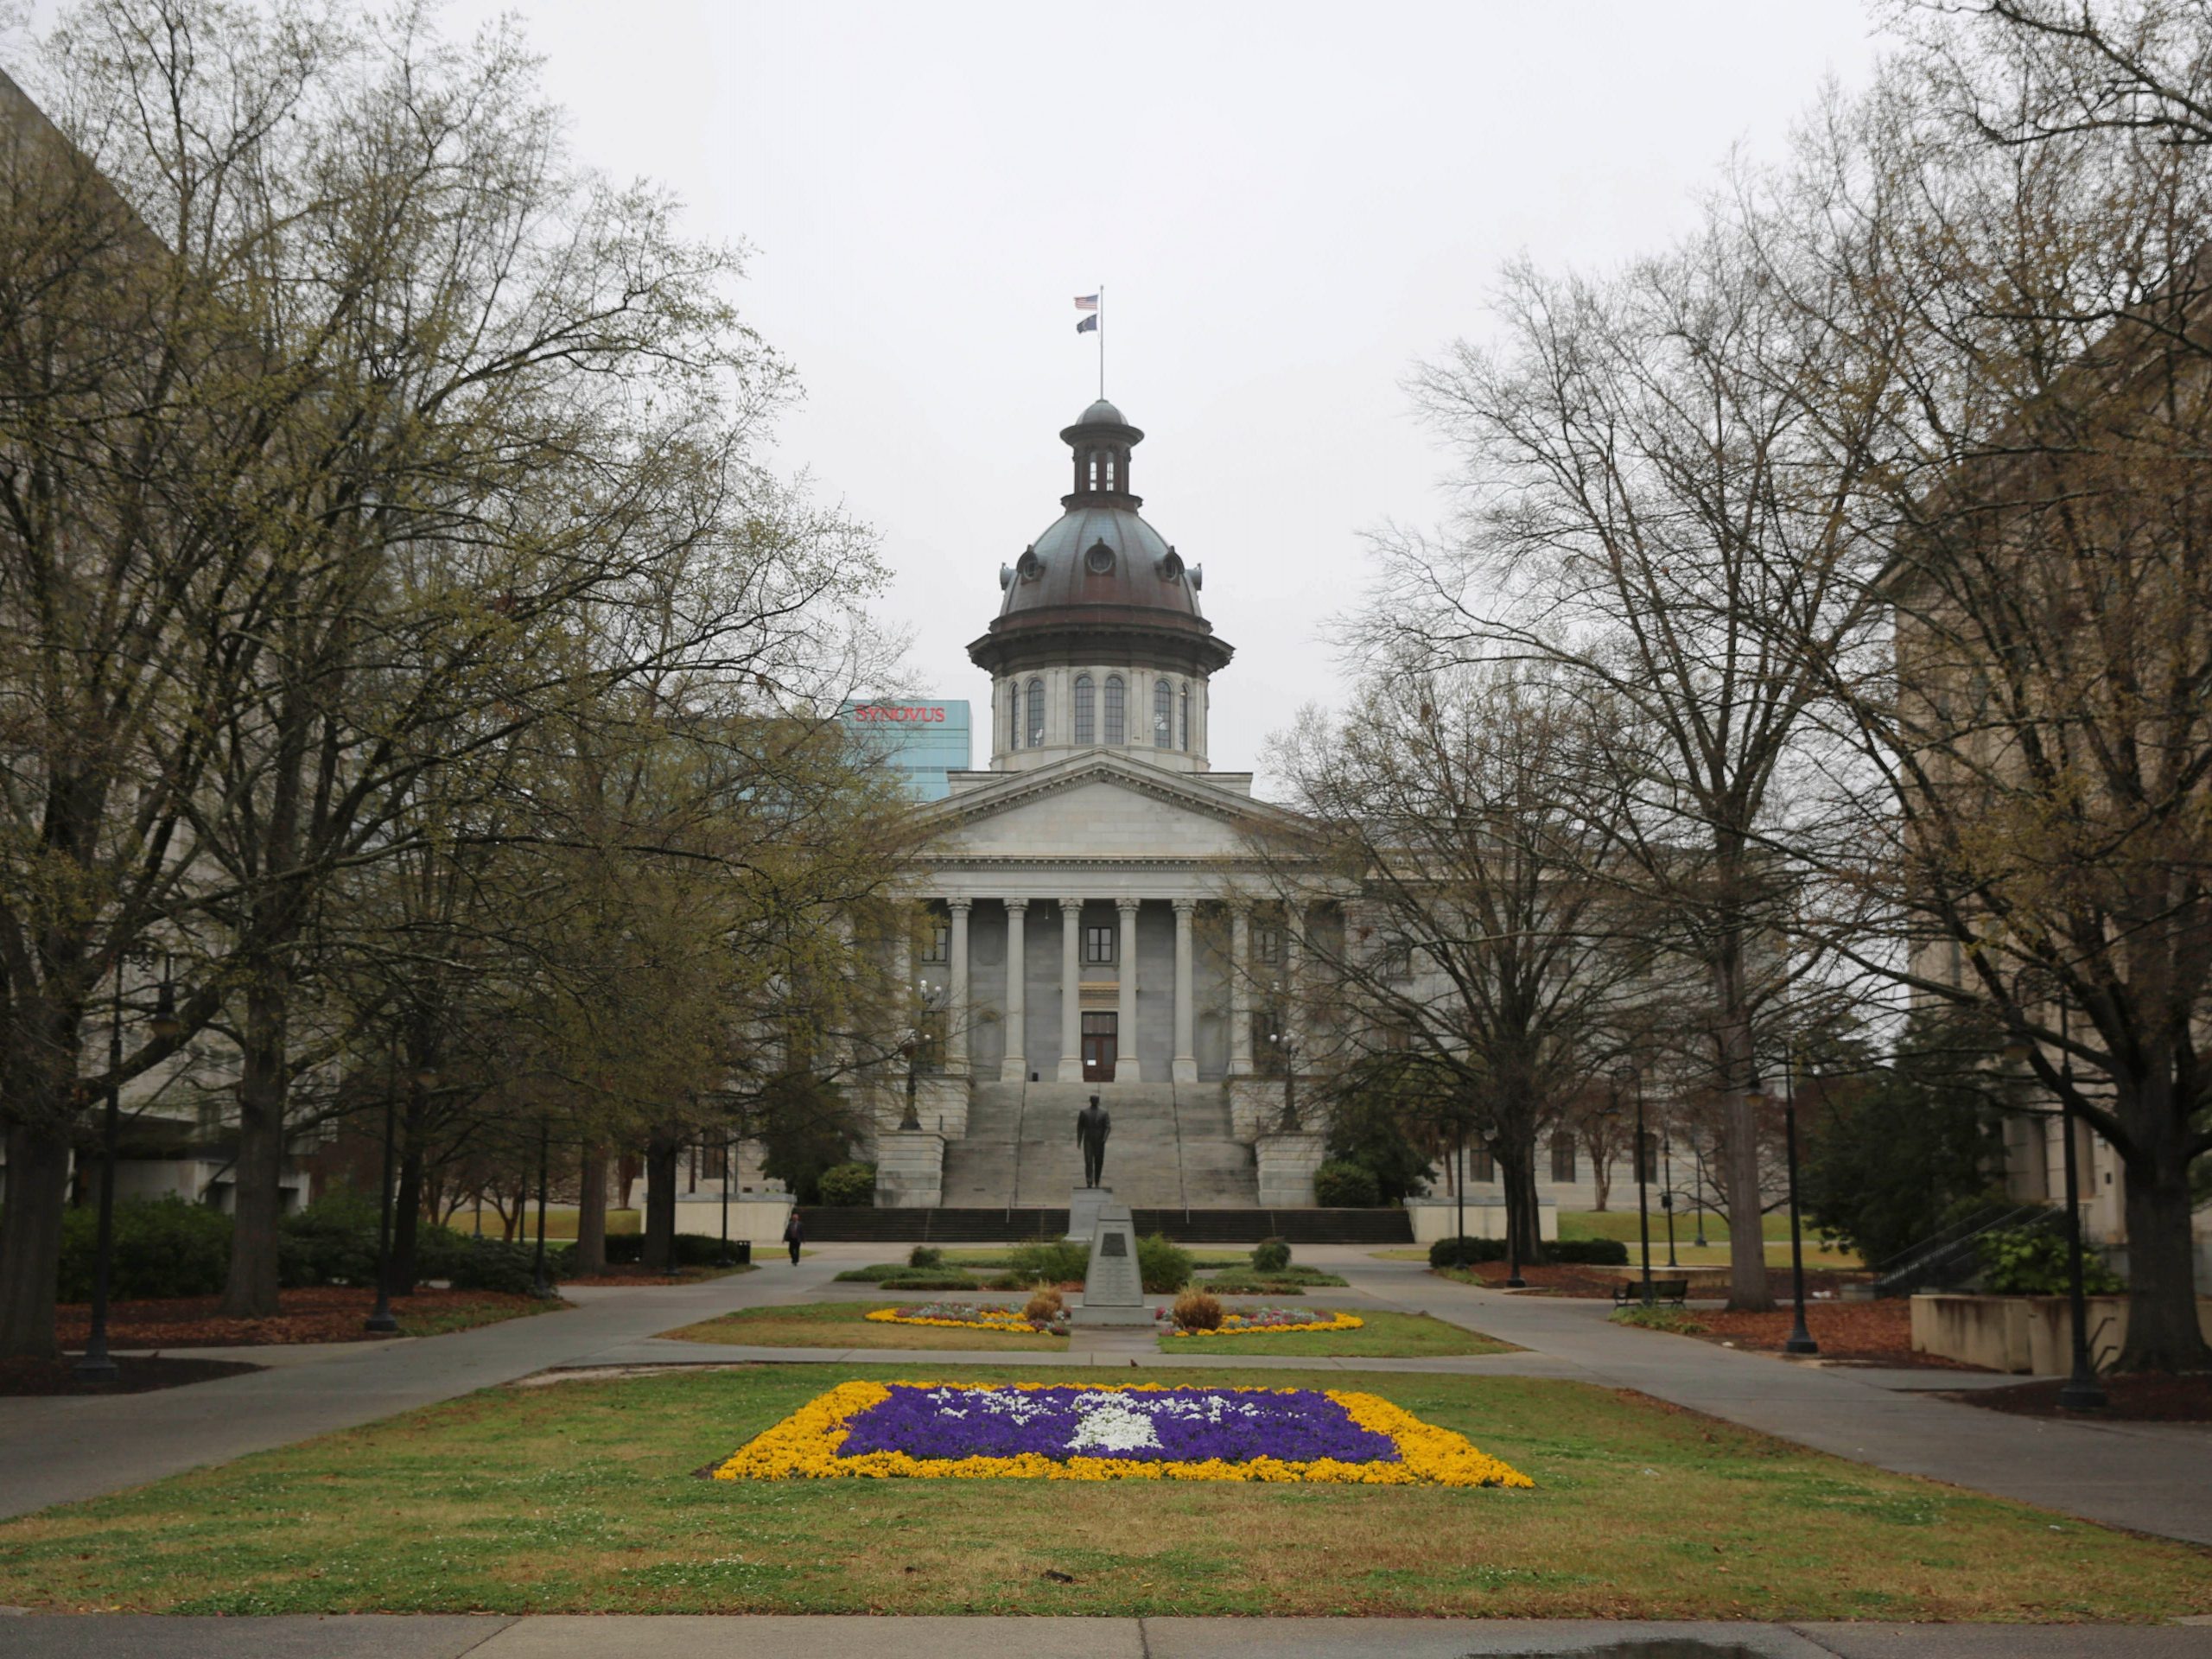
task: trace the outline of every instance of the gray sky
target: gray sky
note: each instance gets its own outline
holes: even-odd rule
[[[1436,517],[1442,459],[1406,414],[1404,373],[1456,335],[1484,334],[1484,298],[1501,263],[1523,251],[1545,264],[1605,265],[1659,246],[1689,224],[1692,194],[1712,184],[1732,145],[1772,156],[1825,75],[1862,82],[1876,50],[1859,0],[1398,5],[755,3],[751,0],[533,0],[522,10],[584,159],[619,175],[653,175],[681,194],[698,229],[754,248],[744,304],[753,324],[795,363],[809,395],[781,431],[781,460],[879,530],[897,580],[885,607],[912,629],[910,684],[988,709],[988,683],[963,652],[997,609],[996,572],[1057,517],[1068,468],[1057,434],[1096,395],[1096,355],[1071,298],[1106,287],[1106,391],[1147,435],[1132,468],[1148,518],[1206,577],[1202,602],[1237,657],[1214,683],[1211,760],[1244,769],[1300,703],[1334,698],[1344,680],[1319,633],[1362,589],[1362,529]],[[470,0],[448,15],[455,32],[503,8]]]

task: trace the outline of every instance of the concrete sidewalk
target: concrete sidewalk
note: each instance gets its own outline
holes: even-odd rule
[[[396,1617],[224,1618],[92,1617],[0,1618],[0,1659],[874,1659],[889,1651],[904,1659],[1460,1659],[1460,1656],[1585,1656],[1586,1659],[2195,1659],[2212,1653],[2212,1628],[2170,1626],[2001,1626],[1534,1621],[1035,1618],[672,1617]]]
[[[2212,1426],[2066,1421],[1999,1413],[1889,1386],[1893,1376],[1783,1358],[1610,1322],[1607,1303],[1478,1289],[1433,1276],[1418,1263],[1358,1259],[1345,1251],[1325,1262],[1376,1300],[1409,1312],[1423,1312],[1540,1352],[1591,1382],[1630,1389],[1847,1459],[2025,1502],[2107,1524],[2212,1545]]]

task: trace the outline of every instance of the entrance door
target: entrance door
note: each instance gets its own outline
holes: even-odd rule
[[[1117,1046],[1117,1014],[1108,1013],[1088,1013],[1082,1014],[1082,1069],[1084,1082],[1112,1082],[1115,1077]]]

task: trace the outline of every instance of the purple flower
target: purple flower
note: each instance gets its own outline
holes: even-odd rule
[[[1294,1461],[1397,1462],[1401,1455],[1393,1438],[1353,1423],[1344,1408],[1319,1391],[1191,1388],[1122,1390],[1074,1385],[1034,1389],[893,1386],[889,1398],[854,1416],[840,1452],[846,1458],[893,1450],[920,1459],[1039,1455],[1057,1460],[1074,1456],[1114,1457],[1149,1461],[1249,1461],[1262,1457]]]

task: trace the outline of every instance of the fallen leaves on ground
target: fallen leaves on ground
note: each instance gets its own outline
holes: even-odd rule
[[[109,1313],[109,1343],[114,1348],[273,1345],[378,1339],[362,1329],[376,1298],[366,1287],[326,1287],[281,1291],[277,1315],[262,1319],[222,1316],[219,1296],[113,1302]],[[529,1296],[504,1293],[419,1288],[408,1297],[393,1299],[393,1310],[405,1332],[411,1325],[453,1331],[536,1311],[543,1306]],[[82,1347],[89,1331],[89,1307],[80,1304],[57,1308],[57,1333],[63,1346]]]

